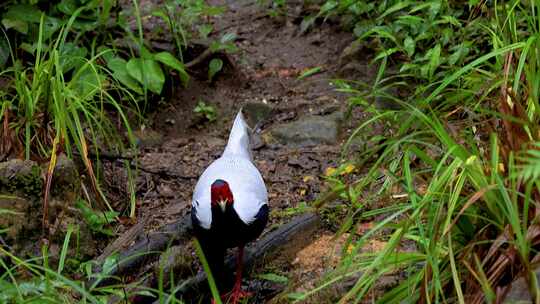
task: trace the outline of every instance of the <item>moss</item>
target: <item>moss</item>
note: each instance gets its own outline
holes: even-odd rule
[[[43,187],[43,181],[41,177],[41,168],[33,161],[12,160],[1,164],[0,165],[0,193],[9,194],[19,194],[20,196],[31,197],[38,197],[41,195]]]

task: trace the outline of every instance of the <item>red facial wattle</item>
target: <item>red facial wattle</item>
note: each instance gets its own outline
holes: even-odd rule
[[[234,200],[232,193],[228,184],[228,183],[222,180],[216,180],[211,186],[211,205],[213,206],[217,206],[221,202],[225,202],[227,206],[228,205],[232,205]]]

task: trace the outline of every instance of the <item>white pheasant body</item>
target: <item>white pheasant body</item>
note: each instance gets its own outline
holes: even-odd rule
[[[229,289],[224,263],[224,257],[227,248],[238,247],[238,254],[235,284],[232,289],[232,303],[237,303],[239,299],[246,294],[241,291],[242,261],[244,247],[247,243],[256,239],[262,232],[268,220],[269,210],[267,203],[267,191],[262,176],[252,162],[249,144],[249,137],[248,128],[240,111],[236,117],[226,146],[222,156],[211,164],[203,173],[198,181],[193,194],[191,216],[195,235],[200,243],[211,271],[220,290]]]
[[[245,224],[249,224],[255,220],[257,214],[263,205],[267,205],[267,191],[262,176],[252,162],[249,144],[249,135],[247,126],[240,111],[236,117],[229,138],[227,145],[222,156],[211,164],[203,173],[200,177],[196,185],[193,195],[192,206],[196,211],[196,216],[201,227],[205,229],[210,229],[212,222],[211,199],[211,185],[217,180],[223,180],[227,182],[234,197],[234,202],[233,207],[239,217]]]

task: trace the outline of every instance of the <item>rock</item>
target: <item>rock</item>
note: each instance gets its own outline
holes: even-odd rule
[[[243,106],[243,113],[244,113],[249,125],[253,127],[258,123],[268,118],[272,112],[273,109],[269,105],[264,103],[260,103],[250,102]]]
[[[8,243],[14,244],[25,240],[27,232],[40,228],[40,221],[41,217],[35,215],[28,217],[28,215],[34,213],[31,211],[38,211],[40,204],[32,200],[21,197],[9,195],[10,194],[5,195],[1,194],[0,197],[0,210],[3,210],[0,214],[0,229],[6,229],[5,236]]]
[[[58,156],[51,183],[51,192],[52,196],[68,202],[74,202],[79,194],[81,186],[80,179],[75,162],[71,159],[67,158],[64,154]],[[46,172],[47,168],[46,166],[43,172]]]
[[[135,136],[135,140],[137,147],[142,148],[153,147],[158,146],[162,144],[164,140],[163,135],[154,130],[146,128],[144,129],[138,130],[133,132],[134,136]]]
[[[12,248],[14,253],[20,257],[24,257],[35,254],[39,254],[40,239],[42,235],[43,189],[44,180],[42,176],[46,175],[48,164],[39,167],[34,161],[12,160],[0,164],[0,210],[5,210],[0,213],[0,229],[6,229],[5,240]],[[54,263],[59,259],[53,255],[58,250],[54,250],[55,246],[61,246],[64,240],[67,229],[71,224],[76,230],[73,235],[69,253],[71,257],[89,256],[94,255],[97,249],[97,245],[79,210],[73,207],[80,194],[80,178],[75,163],[61,153],[57,159],[51,185],[48,207],[49,233],[51,244],[51,255],[50,263]],[[78,246],[73,245],[76,239]]]
[[[527,282],[524,277],[520,277],[511,283],[510,289],[506,295],[505,300],[504,298],[503,304],[530,304],[534,303],[530,294]],[[538,280],[540,280],[540,268],[535,270],[535,274]]]
[[[261,134],[254,134],[251,139],[250,145],[251,143],[251,149],[256,150],[258,150],[264,147],[265,145],[265,143],[260,135]]]
[[[15,159],[6,162],[0,163],[0,211],[0,229],[7,229],[6,234],[6,241],[13,244],[26,240],[30,231],[35,230],[40,227],[40,218],[39,214],[41,206],[39,199],[41,195],[43,184],[40,167],[35,162]]]
[[[335,144],[338,140],[340,129],[340,125],[344,115],[340,112],[337,112],[330,115],[322,116],[306,116],[299,119],[299,120],[288,123],[281,124],[273,127],[262,136],[266,143],[270,144],[274,142],[278,142],[282,144],[298,147],[313,146],[323,144]]]
[[[402,108],[402,106],[393,98],[397,98],[400,99],[399,91],[397,87],[396,86],[392,86],[382,90],[383,92],[382,94],[375,97],[375,104],[379,109],[388,110],[398,110]]]
[[[85,222],[79,209],[71,208],[74,203],[53,199],[50,203],[51,211],[56,210],[56,216],[52,221],[49,230],[51,238],[51,243],[62,245],[67,231],[70,225],[75,229],[71,236],[68,254],[69,257],[76,258],[80,260],[85,260],[96,255],[99,247],[92,231]],[[50,258],[54,264],[57,262],[59,257],[54,255]]]
[[[338,66],[341,67],[350,62],[355,60],[356,58],[361,56],[364,51],[364,42],[361,40],[357,39],[357,40],[352,41],[342,52],[339,57],[338,62]]]
[[[14,159],[6,162],[0,163],[0,194],[17,195],[36,198],[40,196],[43,188],[43,181],[41,177],[41,171],[36,162],[16,159]]]
[[[159,274],[161,269],[163,269],[163,275],[165,278],[169,278],[172,272],[175,278],[179,278],[186,277],[192,274],[192,264],[194,260],[191,250],[188,246],[184,245],[177,245],[169,248],[164,252],[161,255],[159,259],[159,263],[156,264],[154,270],[156,274]]]
[[[370,81],[369,68],[368,64],[364,62],[354,60],[344,64],[338,71],[338,75],[346,79],[355,80],[360,80],[368,82]]]

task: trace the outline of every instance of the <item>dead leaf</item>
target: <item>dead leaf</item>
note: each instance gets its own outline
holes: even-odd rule
[[[362,235],[366,233],[367,231],[371,230],[374,226],[373,222],[361,222],[357,227],[356,233],[360,235]]]
[[[337,169],[333,167],[329,167],[325,169],[325,176],[330,176],[334,175],[337,171]]]
[[[387,243],[387,242],[374,239],[371,239],[365,248],[366,251],[371,252],[379,252],[383,250],[386,247]]]

